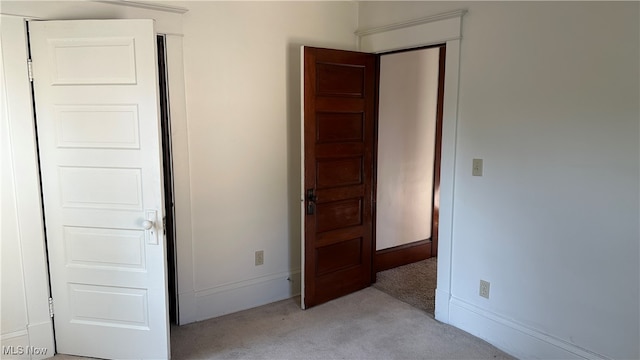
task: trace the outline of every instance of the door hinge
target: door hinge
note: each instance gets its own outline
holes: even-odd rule
[[[54,314],[53,299],[51,298],[48,299],[49,307],[49,314],[52,319],[54,316]]]
[[[166,216],[164,216],[163,219],[163,234],[166,235]]]
[[[33,76],[32,60],[30,59],[27,60],[28,73],[29,81],[33,82],[34,79]]]

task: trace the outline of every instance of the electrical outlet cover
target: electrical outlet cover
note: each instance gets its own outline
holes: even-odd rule
[[[255,266],[259,266],[264,264],[264,251],[262,250],[255,252]]]
[[[482,297],[489,299],[490,289],[490,284],[488,281],[480,280],[479,295]]]

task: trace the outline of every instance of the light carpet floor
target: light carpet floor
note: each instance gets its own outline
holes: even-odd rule
[[[299,308],[299,298],[290,299],[208,320],[183,326],[171,326],[171,346],[173,359],[377,359],[514,359],[512,357],[487,343],[463,331],[435,320],[422,310],[418,309],[371,287],[304,311]],[[84,358],[65,355],[56,355],[54,360],[78,360]]]
[[[436,321],[423,311],[396,299],[372,287],[360,291],[304,311],[300,309],[298,299],[291,299],[201,322],[179,327],[172,327],[171,344],[173,359],[513,359],[510,356],[487,343],[463,331]]]
[[[377,273],[376,282],[372,285],[376,288],[392,296],[413,306],[423,310],[432,315],[434,314],[435,306],[435,295],[437,275],[437,257],[433,257],[428,259],[402,266]]]

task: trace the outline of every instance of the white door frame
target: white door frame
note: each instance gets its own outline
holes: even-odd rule
[[[449,307],[451,296],[451,264],[453,232],[453,216],[456,144],[457,140],[458,95],[460,59],[460,44],[462,32],[462,18],[467,10],[457,10],[395,24],[357,31],[359,50],[364,52],[381,53],[446,43],[445,82],[442,137],[440,192],[439,233],[436,299],[435,308],[435,319],[450,324]]]
[[[44,237],[44,229],[40,191],[33,111],[31,101],[31,87],[28,79],[27,56],[28,52],[25,19],[21,17],[2,15],[2,50],[4,77],[4,86],[7,108],[5,112],[8,117],[11,154],[14,166],[15,185],[16,198],[25,291],[27,320],[25,337],[28,341],[28,346],[47,349],[46,355],[31,357],[35,359],[45,358],[53,355],[55,348],[52,321],[49,315],[49,284]]]

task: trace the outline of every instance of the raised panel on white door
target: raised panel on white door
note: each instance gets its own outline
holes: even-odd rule
[[[147,291],[143,289],[90,285],[69,283],[69,298],[72,311],[71,322],[110,327],[141,329],[148,329],[149,324]]]
[[[133,38],[115,38],[102,37],[96,38],[48,39],[51,62],[52,85],[80,85],[121,84],[136,84],[136,72],[135,43]]]
[[[57,105],[55,112],[55,118],[57,138],[57,147],[62,148],[91,148],[138,149],[140,146],[138,105]]]
[[[111,229],[65,226],[64,232],[67,266],[80,266],[92,268],[111,268],[115,270],[131,270],[138,271],[145,270],[145,236],[143,230]]]
[[[142,210],[142,169],[119,168],[75,167],[60,167],[59,172],[63,207],[102,209]]]

